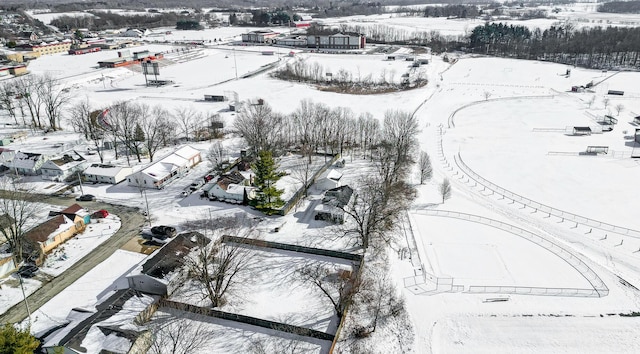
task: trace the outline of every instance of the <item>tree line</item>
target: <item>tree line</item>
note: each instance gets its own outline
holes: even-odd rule
[[[501,23],[487,23],[474,29],[469,37],[466,48],[468,52],[515,58],[538,60],[544,60],[599,69],[616,68],[637,68],[640,63],[638,59],[640,51],[640,28],[614,27],[603,27],[584,28],[577,30],[570,25],[556,25],[544,30],[536,29],[532,31],[523,26],[506,25]]]
[[[640,1],[633,0],[631,1],[618,1],[606,2],[599,5],[597,9],[598,12],[615,13],[640,13]]]
[[[92,31],[96,31],[109,29],[126,27],[143,28],[150,28],[171,26],[175,26],[178,20],[193,20],[194,16],[187,16],[178,14],[174,12],[161,12],[150,15],[122,15],[114,13],[110,11],[103,12],[99,11],[87,11],[87,16],[70,16],[64,15],[54,19],[49,23],[62,31],[69,31],[80,28],[86,28]]]
[[[217,115],[205,115],[190,108],[180,108],[170,111],[159,105],[151,106],[146,104],[127,101],[119,101],[107,107],[96,107],[87,98],[69,108],[68,122],[76,132],[81,133],[85,139],[93,144],[102,164],[104,157],[104,149],[105,143],[110,143],[113,147],[116,160],[123,155],[122,150],[129,164],[131,155],[141,162],[143,156],[148,156],[152,162],[157,151],[163,147],[173,145],[178,139],[191,140],[203,140],[215,137],[220,137],[220,121]]]

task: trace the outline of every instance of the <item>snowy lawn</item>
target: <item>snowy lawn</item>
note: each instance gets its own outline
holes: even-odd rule
[[[576,288],[591,289],[591,285],[579,272],[563,259],[544,248],[517,235],[490,226],[454,219],[422,215],[415,213],[411,217],[416,238],[425,251],[427,261],[425,265],[429,273],[429,267],[437,277],[451,277],[455,285],[492,286],[515,286],[561,288]]]
[[[293,350],[300,350],[306,353],[327,353],[332,342],[299,336],[231,321],[194,315],[170,309],[162,309],[157,311],[152,320],[169,330],[181,334],[179,339],[191,344],[198,343],[189,353],[198,354],[248,353],[261,347],[266,353]],[[171,340],[159,345],[160,352],[170,352],[173,344]]]
[[[264,250],[257,248],[250,248],[251,261],[248,266],[251,271],[243,276],[239,289],[227,295],[228,303],[219,308],[221,310],[313,329],[329,333],[335,333],[338,325],[338,320],[330,300],[318,289],[307,283],[303,283],[298,279],[296,271],[306,266],[351,270],[351,262],[339,259],[278,250]],[[200,306],[206,306],[210,304],[207,299],[198,300],[203,293],[201,285],[188,281],[171,295],[173,300],[190,303]]]

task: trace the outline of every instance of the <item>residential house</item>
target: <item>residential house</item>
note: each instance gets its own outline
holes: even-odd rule
[[[218,179],[206,192],[209,198],[213,200],[217,200],[234,203],[243,203],[251,199],[255,198],[255,188],[247,186],[245,184],[246,179],[243,175],[236,171],[233,171],[229,173],[221,175]]]
[[[21,152],[19,151],[15,154],[13,159],[5,164],[11,171],[20,175],[37,175],[41,173],[40,168],[49,158],[45,155],[38,153],[33,153]]]
[[[17,266],[14,258],[6,238],[5,239],[4,232],[0,234],[0,279],[15,270]],[[0,229],[5,230],[9,230],[14,224],[14,219],[7,214],[2,214],[4,215],[0,215]]]
[[[129,185],[141,188],[153,188],[162,189],[167,184],[185,174],[189,169],[202,161],[201,153],[196,149],[190,146],[185,146],[155,162],[143,169],[129,176],[127,179]]]
[[[146,353],[152,340],[150,331],[145,327],[140,325],[145,314],[159,300],[158,296],[141,294],[131,288],[110,293],[108,298],[102,300],[91,310],[75,308],[71,311],[59,329],[43,338],[42,349],[49,354],[60,353]]]
[[[150,344],[150,333],[142,324],[153,315],[158,299],[170,292],[171,282],[166,281],[167,275],[183,264],[183,258],[195,247],[208,244],[211,240],[196,232],[191,232],[178,235],[142,262],[130,273],[116,280],[93,308],[73,308],[62,325],[42,338],[44,351],[51,354],[56,353],[56,348],[62,347],[64,353],[146,353]]]
[[[120,166],[116,166],[105,164],[92,164],[91,166],[84,170],[84,175],[86,180],[96,182],[115,184],[117,184],[124,180],[133,173],[132,167]]]
[[[334,169],[329,169],[320,176],[316,182],[316,187],[322,190],[328,190],[333,189],[339,186],[342,175],[341,173]]]
[[[67,240],[73,237],[78,233],[84,231],[85,227],[83,219],[77,215],[72,219],[64,215],[58,215],[44,222],[25,233],[25,239],[33,246],[32,249],[38,253],[39,262],[43,261],[45,255]]]
[[[88,210],[87,210],[78,204],[76,202],[70,206],[60,211],[50,211],[49,214],[50,217],[59,215],[63,215],[67,217],[72,220],[77,216],[81,218],[84,225],[90,224],[91,220],[91,215]]]
[[[324,220],[339,223],[344,223],[344,207],[348,205],[353,193],[353,189],[350,187],[346,185],[331,189],[326,192],[321,204],[318,205],[315,209],[316,213],[315,218],[317,220]]]
[[[60,157],[48,160],[42,164],[41,169],[42,178],[57,181],[64,181],[69,177],[84,170],[87,165],[86,159],[74,151],[64,154]]]

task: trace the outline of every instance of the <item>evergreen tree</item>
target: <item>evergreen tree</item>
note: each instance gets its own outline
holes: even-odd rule
[[[0,330],[0,354],[26,354],[33,353],[39,345],[39,341],[35,337],[30,334],[29,330],[19,330],[10,323],[6,323]]]
[[[282,207],[284,205],[284,201],[280,198],[284,191],[283,189],[277,189],[275,185],[277,181],[281,178],[281,174],[276,171],[278,167],[273,158],[271,151],[260,151],[258,159],[252,167],[255,174],[255,180],[254,184],[258,189],[258,195],[256,207],[259,209],[267,211],[271,209]]]

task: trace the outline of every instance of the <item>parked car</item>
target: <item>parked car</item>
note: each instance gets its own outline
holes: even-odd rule
[[[24,278],[32,278],[39,270],[39,268],[34,264],[30,263],[26,263],[19,268],[17,272],[18,275]]]
[[[155,235],[162,235],[170,237],[176,236],[177,232],[175,228],[170,226],[166,226],[162,225],[163,226],[156,226],[151,228],[151,233]]]
[[[203,186],[204,183],[201,181],[197,181],[199,182],[195,182],[190,185],[190,190],[194,191],[198,189]]]
[[[96,199],[97,198],[93,195],[89,194],[85,194],[76,198],[76,201],[95,201]]]
[[[181,192],[181,196],[184,197],[189,196],[191,193],[190,189],[189,191],[186,190]]]
[[[205,182],[208,182],[212,180],[215,176],[211,174],[209,174],[203,177],[203,178]]]
[[[107,210],[102,209],[93,213],[92,216],[94,218],[106,218],[109,214]]]

